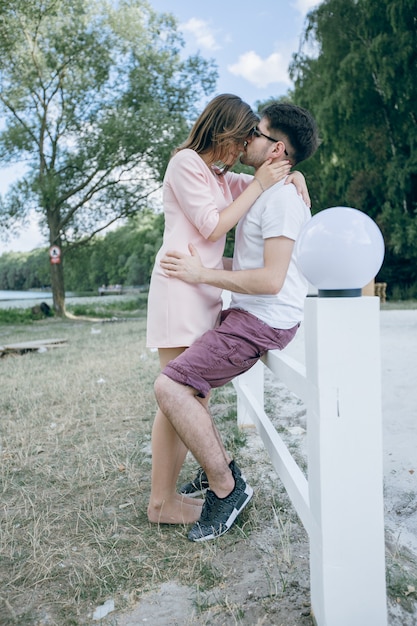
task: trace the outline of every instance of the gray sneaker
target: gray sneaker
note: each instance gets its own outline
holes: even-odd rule
[[[180,494],[187,496],[191,498],[199,497],[204,495],[209,487],[209,483],[205,472],[201,466],[197,471],[197,473],[194,479],[182,485],[179,490]],[[237,465],[233,459],[229,465],[230,468],[233,474],[235,473],[240,475],[241,473],[240,469]]]
[[[232,471],[235,479],[235,486],[232,492],[226,498],[218,498],[214,492],[208,489],[200,518],[193,526],[188,535],[188,539],[195,542],[204,541],[216,538],[227,532],[233,524],[238,516],[251,500],[253,494],[253,490],[246,482],[242,475]]]
[[[180,487],[179,493],[186,496],[193,498],[201,496],[205,494],[209,486],[207,476],[205,472],[201,466],[197,472],[196,477],[191,481],[184,484]]]

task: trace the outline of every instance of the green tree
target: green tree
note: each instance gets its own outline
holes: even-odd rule
[[[145,285],[149,283],[156,253],[161,246],[164,226],[164,215],[150,210],[144,210],[128,219],[127,223],[108,233],[104,236],[99,235],[82,246],[70,248],[66,257],[66,286],[69,291],[80,292],[97,292],[97,288],[102,284],[113,284],[120,283],[131,286]],[[49,263],[47,249],[43,248],[24,253],[9,252],[0,256],[0,289],[27,289],[40,288],[49,284]]]
[[[36,250],[29,253],[20,253],[12,252],[4,254],[0,256],[0,289],[15,290],[37,288],[41,288],[49,283],[49,261],[45,249],[41,250]]]
[[[167,14],[156,14],[145,0],[121,0],[117,3],[99,0],[9,0],[0,4],[0,110],[6,123],[0,134],[0,162],[2,166],[24,161],[27,170],[0,203],[0,229],[7,231],[26,218],[31,210],[38,213],[40,225],[48,235],[50,245],[58,245],[62,251],[61,263],[50,265],[55,312],[65,315],[65,296],[63,261],[71,246],[84,244],[107,226],[150,205],[149,195],[159,186],[172,148],[184,138],[198,102],[213,90],[217,75],[212,63],[197,56],[182,59],[183,42],[177,31],[175,19]]]
[[[150,210],[144,210],[129,219],[127,223],[113,231],[107,233],[104,237],[99,236],[84,246],[71,249],[66,257],[66,281],[69,291],[96,291],[100,285],[105,284],[143,285],[149,283],[156,253],[162,242],[164,219],[163,213],[156,213]],[[0,257],[0,279],[1,277],[1,265],[2,257]]]
[[[294,58],[290,69],[295,85],[293,99],[313,112],[320,126],[323,143],[317,154],[305,167],[315,207],[320,209],[340,204],[353,206],[364,211],[377,221],[384,233],[387,251],[383,271],[384,277],[411,283],[417,281],[417,122],[416,108],[417,96],[417,17],[415,0],[326,0],[308,15],[302,50]]]

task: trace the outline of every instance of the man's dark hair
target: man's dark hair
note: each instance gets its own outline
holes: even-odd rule
[[[279,139],[283,138],[278,136],[279,134],[284,135],[287,141],[286,148],[289,154],[289,157],[293,165],[309,158],[317,149],[320,143],[317,124],[310,112],[299,106],[289,103],[272,103],[264,108],[261,112],[261,117],[267,118],[269,130],[270,134]]]

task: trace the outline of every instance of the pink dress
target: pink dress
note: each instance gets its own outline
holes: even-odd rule
[[[225,242],[225,236],[213,243],[207,239],[216,227],[219,219],[219,212],[231,204],[249,184],[253,176],[228,172],[223,176],[217,177],[194,150],[184,149],[175,154],[169,162],[164,180],[163,191],[163,201],[165,217],[165,226],[163,244],[156,257],[151,279],[148,301],[147,328],[147,346],[159,348],[186,347],[190,345],[207,330],[215,326],[222,306],[220,289],[206,285],[191,285],[177,279],[168,277],[163,273],[159,262],[166,251],[178,250],[189,254],[188,244],[193,243],[198,251],[204,265],[213,268],[222,268],[222,259]]]

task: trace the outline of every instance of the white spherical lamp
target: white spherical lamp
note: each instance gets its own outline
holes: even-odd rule
[[[298,266],[309,282],[317,288],[320,297],[353,297],[361,295],[361,289],[375,277],[381,267],[384,256],[384,243],[381,231],[373,220],[367,215],[359,210],[347,207],[334,207],[322,211],[313,216],[304,226],[296,242],[295,251]]]

